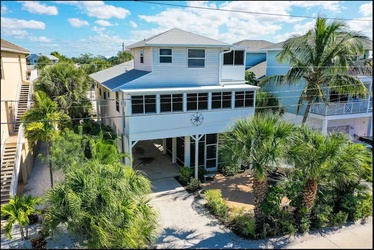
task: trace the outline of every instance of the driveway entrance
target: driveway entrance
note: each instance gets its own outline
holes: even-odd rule
[[[161,179],[178,176],[179,168],[180,168],[177,164],[173,164],[167,156],[163,154],[163,150],[162,139],[158,139],[155,140],[140,141],[136,143],[132,150],[133,157],[134,159],[133,164],[133,168],[143,171],[151,182],[154,180]]]

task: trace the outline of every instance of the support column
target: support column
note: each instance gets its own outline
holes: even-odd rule
[[[190,136],[195,140],[195,179],[198,179],[198,168],[199,152],[199,140],[205,135],[203,134],[199,136],[198,134],[194,136]]]
[[[369,120],[368,125],[367,136],[372,136],[372,121],[371,117],[367,120]]]
[[[325,118],[322,122],[322,133],[326,135],[327,135],[328,120],[325,120]]]
[[[172,139],[172,163],[176,163],[176,155],[177,151],[176,153],[177,145],[177,140],[176,140],[177,138],[175,137],[173,138]]]
[[[163,154],[166,154],[167,150],[166,152],[166,138],[163,138]]]
[[[184,142],[184,160],[185,164],[184,165],[188,167],[190,167],[190,136],[185,136],[184,139],[185,139]]]
[[[132,152],[131,141],[125,136],[127,135],[123,135],[123,141],[124,149],[124,153],[126,153],[130,156],[132,157]],[[124,163],[129,166],[132,167],[132,159],[131,159],[127,157],[126,156]]]

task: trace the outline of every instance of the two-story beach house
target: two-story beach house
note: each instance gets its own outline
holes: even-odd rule
[[[27,58],[31,66],[32,65],[36,65],[37,60],[41,57],[44,56],[48,58],[50,60],[51,64],[55,64],[58,63],[59,59],[56,57],[52,55],[45,54],[39,53],[35,54],[30,54]]]
[[[208,170],[216,170],[218,166],[218,152],[219,134],[227,130],[230,125],[237,119],[254,115],[255,95],[258,87],[245,84],[244,76],[245,68],[245,48],[239,47],[189,32],[174,28],[165,32],[140,41],[126,47],[134,55],[134,60],[113,67],[90,75],[95,81],[98,118],[104,123],[111,126],[121,137],[120,147],[123,152],[132,154],[132,150],[136,144],[146,140],[162,139],[163,153],[169,157],[173,163],[194,168],[197,176],[198,167],[202,167]]]
[[[23,113],[30,107],[32,91],[32,83],[36,76],[35,71],[31,69],[27,69],[26,62],[26,56],[31,52],[3,39],[1,39],[1,130],[1,204],[8,203],[10,195],[19,194],[23,192],[23,188],[29,178],[33,164],[33,157],[29,152],[28,144],[23,135],[23,126],[21,126],[20,119]]]
[[[351,95],[341,95],[326,87],[326,91],[328,99],[327,104],[322,103],[314,104],[311,109],[306,123],[326,134],[333,131],[339,131],[348,134],[352,137],[356,136],[372,136],[373,132],[372,123],[372,66],[368,66],[362,67],[362,59],[372,60],[372,43],[364,43],[365,54],[357,57],[357,65],[350,70],[351,74],[356,76],[366,85],[370,92],[365,98],[357,98]],[[296,113],[298,100],[304,87],[303,82],[300,85],[291,87],[287,86],[280,87],[271,85],[267,86],[263,86],[264,90],[268,91],[274,94],[278,97],[285,109],[284,119],[293,123],[300,124],[305,110],[304,104],[298,116]],[[290,67],[287,63],[280,64],[276,59],[276,55],[282,50],[283,42],[281,42],[260,49],[266,53],[266,76],[285,74]]]

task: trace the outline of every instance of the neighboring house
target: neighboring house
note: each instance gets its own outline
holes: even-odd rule
[[[36,54],[30,54],[27,59],[30,63],[30,65],[35,65],[38,59],[43,56],[47,57],[51,62],[51,64],[55,64],[58,63],[59,59],[56,57],[52,55],[47,55],[40,53]]]
[[[372,136],[373,131],[372,124],[372,68],[365,71],[360,71],[352,70],[351,73],[359,78],[366,85],[370,93],[365,99],[358,99],[351,95],[340,95],[327,88],[328,105],[322,104],[314,104],[311,109],[306,123],[326,134],[333,131],[340,131],[350,135],[352,138],[354,135],[363,136]],[[286,111],[284,118],[289,121],[299,124],[305,111],[305,104],[301,109],[299,115],[296,116],[296,113],[298,100],[305,85],[302,82],[300,85],[289,87],[288,86],[278,87],[271,85],[264,87],[267,91],[274,93],[280,100],[281,104],[285,107]],[[284,42],[280,42],[261,49],[267,53],[266,60],[266,76],[285,74],[290,66],[286,63],[281,64],[277,61],[276,56],[281,50]],[[357,61],[358,65],[360,59],[372,59],[372,44],[365,44],[365,54],[359,56]]]
[[[23,135],[23,127],[21,126],[20,119],[24,112],[30,107],[32,91],[32,83],[31,78],[36,76],[34,70],[28,69],[26,65],[26,55],[29,54],[29,51],[1,38],[1,131],[1,204],[8,203],[10,195],[19,194],[23,192],[23,187],[26,183],[30,175],[33,164],[33,156],[30,154],[27,142]]]
[[[163,143],[163,153],[170,157],[172,162],[182,166],[195,167],[195,175],[198,165],[208,170],[217,170],[218,164],[218,152],[219,134],[227,130],[230,125],[237,119],[252,116],[254,112],[256,91],[259,87],[245,84],[244,74],[245,70],[245,48],[235,46],[189,32],[174,28],[165,32],[140,41],[126,47],[134,55],[134,60],[95,73],[90,75],[95,81],[98,118],[104,123],[111,126],[121,139],[120,148],[124,152],[132,154],[133,147],[140,141],[162,139]],[[129,166],[133,163],[126,161]]]
[[[257,80],[259,80],[265,76],[266,70],[266,51],[262,50],[262,48],[269,46],[274,44],[274,43],[264,40],[243,40],[238,42],[234,43],[234,45],[247,48],[246,49],[246,70],[249,71],[253,72],[255,75]]]

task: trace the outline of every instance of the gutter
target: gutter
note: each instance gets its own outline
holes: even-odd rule
[[[231,47],[229,51],[224,51],[220,53],[219,58],[219,82],[222,87],[225,86],[222,83],[222,70],[223,64],[222,55],[228,53],[232,52],[233,51]]]

